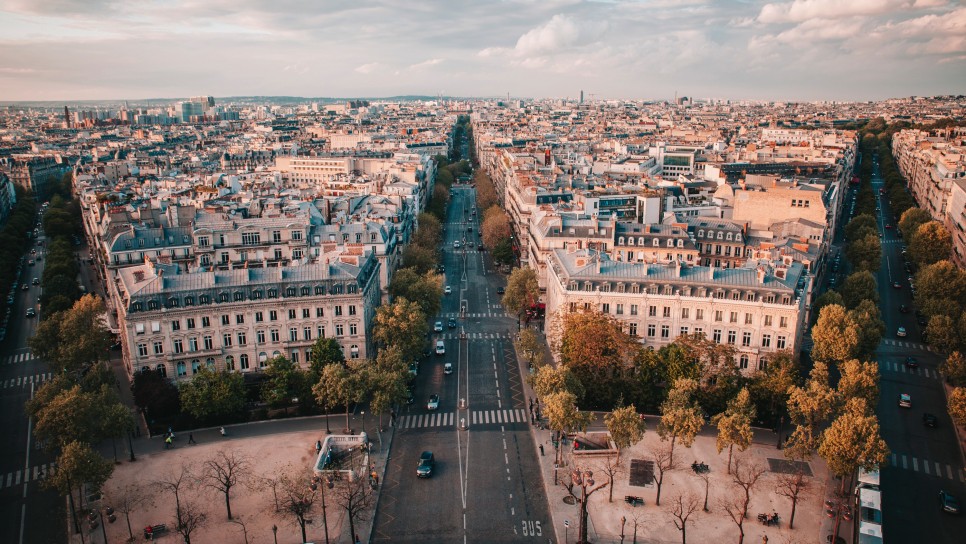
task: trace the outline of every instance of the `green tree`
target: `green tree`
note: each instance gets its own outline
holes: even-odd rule
[[[323,338],[319,337],[314,343],[311,350],[310,365],[311,379],[313,383],[317,382],[323,370],[327,365],[334,364],[345,365],[345,357],[341,345],[333,338]]]
[[[929,316],[938,315],[945,315],[955,318],[959,317],[966,302],[966,273],[948,260],[942,260],[923,267],[918,271],[915,278],[917,287],[915,296],[916,304],[923,313]]]
[[[528,309],[533,305],[538,303],[540,295],[540,290],[536,272],[530,268],[516,268],[512,270],[507,282],[506,289],[501,301],[504,307],[510,312],[519,316],[524,311]]]
[[[519,334],[517,339],[514,343],[517,353],[522,354],[527,361],[530,369],[539,369],[544,366],[544,343],[536,331],[528,328],[522,330]]]
[[[350,429],[349,418],[351,405],[361,401],[365,393],[365,381],[361,371],[364,362],[360,360],[353,360],[348,368],[342,365],[332,364],[324,367],[319,382],[314,385],[312,390],[320,404],[329,403],[333,405],[345,405],[346,429]]]
[[[579,431],[584,431],[591,421],[593,415],[588,412],[581,412],[576,405],[577,396],[567,391],[560,391],[543,397],[543,414],[548,418],[548,426],[559,435]],[[562,447],[557,447],[557,460],[559,464]]]
[[[731,474],[733,447],[738,446],[739,451],[743,452],[749,448],[753,437],[752,428],[752,423],[756,415],[756,411],[747,388],[742,388],[736,397],[730,400],[725,411],[714,416],[711,421],[718,429],[716,447],[719,454],[727,447],[729,452],[728,461],[728,473]]]
[[[872,272],[877,272],[881,265],[881,242],[877,235],[869,234],[864,237],[854,241],[849,244],[846,249],[846,255],[856,271],[864,270]]]
[[[85,484],[89,490],[100,490],[104,483],[108,481],[113,473],[114,465],[92,449],[88,443],[74,440],[66,443],[56,461],[57,470],[51,472],[43,483],[46,488],[55,490],[68,497],[75,528],[78,534],[81,530],[73,498],[75,494],[81,497]]]
[[[621,451],[637,443],[642,439],[646,429],[645,423],[641,414],[638,414],[634,405],[617,408],[605,415],[604,420],[612,441],[614,442],[618,449],[617,457],[619,462]]]
[[[419,304],[408,300],[403,297],[390,304],[379,307],[374,318],[373,329],[373,339],[383,346],[393,346],[398,347],[404,360],[408,361],[417,359],[422,352],[425,344],[425,338],[429,331],[429,326]]]
[[[926,329],[926,335],[930,345],[943,354],[950,353],[959,348],[961,344],[955,321],[951,318],[945,315],[934,315],[929,319]]]
[[[841,294],[834,290],[828,290],[817,298],[811,309],[812,320],[813,324],[817,319],[822,309],[827,306],[832,305],[837,305],[845,307],[845,302]]]
[[[949,258],[952,248],[951,236],[947,229],[939,221],[931,221],[919,226],[914,235],[909,241],[908,252],[919,265],[928,265]]]
[[[109,347],[110,335],[103,318],[105,310],[103,302],[99,297],[88,295],[79,300],[68,310],[51,315],[38,326],[36,334],[27,341],[34,354],[48,361],[52,369],[56,371],[81,372],[102,360]]]
[[[296,397],[299,403],[304,404],[311,400],[309,374],[301,369],[299,365],[280,355],[269,360],[265,373],[266,379],[263,383],[261,393],[261,400],[275,407],[288,406]]]
[[[846,483],[860,468],[867,470],[878,470],[886,461],[889,451],[887,445],[880,435],[878,420],[862,398],[853,398],[848,401],[842,414],[832,422],[822,434],[821,444],[818,452],[835,475],[841,478],[843,490]]]
[[[959,351],[954,351],[947,357],[941,365],[939,370],[945,377],[947,382],[956,387],[961,387],[966,386],[966,357]]]
[[[864,238],[869,235],[877,235],[878,229],[878,225],[875,217],[868,214],[861,214],[854,217],[846,224],[845,229],[846,240],[850,243]]]
[[[845,307],[852,309],[856,307],[864,300],[869,300],[876,303],[879,301],[878,287],[875,277],[871,272],[864,270],[849,275],[844,281],[841,287],[841,294]]]
[[[438,249],[428,249],[414,244],[410,244],[403,250],[402,261],[402,267],[414,269],[419,274],[425,274],[435,270],[437,262],[437,255]]]
[[[670,464],[674,463],[673,455],[675,446],[678,441],[686,447],[691,447],[696,436],[703,424],[704,420],[700,406],[693,398],[698,388],[697,382],[689,379],[677,379],[669,392],[667,399],[661,404],[661,419],[657,429],[658,433],[662,440],[666,441],[670,438]]]
[[[866,402],[866,406],[873,410],[879,399],[879,382],[880,376],[877,362],[862,362],[854,359],[843,362],[839,366],[841,376],[837,385],[837,395],[840,400],[846,401],[853,398],[863,398]]]
[[[898,227],[907,240],[911,239],[915,234],[920,226],[931,221],[932,219],[928,211],[918,208],[912,208],[907,210],[901,215]]]
[[[90,392],[83,391],[79,384],[58,392],[43,405],[38,398],[27,403],[26,409],[36,420],[34,433],[40,442],[46,444],[48,450],[53,452],[62,451],[66,444],[76,441],[96,443],[103,439],[112,437],[114,430],[109,419],[115,415],[110,413],[116,401],[116,397],[108,386],[103,386],[101,390]]]
[[[815,325],[811,331],[813,341],[812,356],[816,361],[831,362],[842,361],[855,358],[859,350],[860,334],[859,327],[843,306],[830,305],[823,308]]]
[[[417,221],[418,227],[412,241],[415,244],[427,249],[434,249],[439,247],[442,242],[442,225],[437,217],[428,213],[420,213],[417,217]]]
[[[820,426],[830,417],[838,403],[837,393],[829,385],[828,366],[824,363],[816,361],[804,387],[793,386],[789,391],[788,410],[791,420],[796,427],[789,439],[785,449],[785,456],[791,459],[808,459],[818,446]]]
[[[752,376],[750,386],[753,398],[758,402],[759,410],[764,410],[776,415],[779,406],[784,407],[787,402],[790,388],[798,383],[799,377],[799,365],[790,351],[784,350],[772,355],[763,369]]]
[[[529,382],[538,398],[542,399],[550,395],[560,392],[569,392],[580,398],[584,393],[584,389],[579,379],[571,370],[564,366],[560,366],[544,365],[538,369],[536,373],[529,378]]]
[[[966,387],[956,387],[949,393],[948,404],[948,411],[955,424],[960,425],[966,425]]]
[[[238,373],[212,370],[203,364],[190,381],[179,384],[181,405],[184,411],[201,422],[213,423],[236,417],[241,413],[244,407],[245,399],[244,381],[242,375]]]
[[[881,318],[878,305],[872,301],[867,299],[860,302],[857,307],[847,313],[857,328],[859,341],[855,353],[857,357],[869,358],[873,356],[881,340],[885,330],[885,324]]]
[[[388,290],[392,299],[404,298],[418,303],[426,316],[435,316],[440,312],[442,298],[444,276],[431,272],[420,274],[413,268],[402,268],[394,274]]]
[[[562,364],[574,372],[586,389],[585,395],[580,399],[593,407],[610,407],[617,401],[625,384],[628,371],[632,368],[631,361],[637,345],[629,335],[621,330],[620,324],[611,316],[595,312],[564,314],[560,323],[551,324],[552,327],[562,326],[562,332],[558,335],[560,360]]]

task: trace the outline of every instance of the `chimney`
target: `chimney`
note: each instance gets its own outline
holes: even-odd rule
[[[759,266],[756,270],[756,276],[758,284],[764,284],[764,281],[766,276],[766,272],[764,267],[763,266]]]

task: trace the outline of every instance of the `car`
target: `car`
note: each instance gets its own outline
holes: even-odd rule
[[[447,325],[449,329],[455,328],[459,325],[458,324],[455,318],[449,318]]]
[[[427,404],[427,410],[433,411],[438,410],[439,406],[439,394],[434,394],[429,397]]]
[[[467,228],[467,232],[471,232],[473,231],[473,227],[472,226],[468,226]]]
[[[34,308],[27,308],[25,315],[27,318],[31,318],[36,316],[36,312],[35,312]]]
[[[905,328],[900,326],[897,330],[897,337],[905,337],[907,336],[907,332]]]
[[[24,283],[21,288],[24,292],[25,291],[29,290],[30,286],[26,283]]]
[[[430,451],[425,451],[421,453],[416,470],[417,477],[424,478],[428,478],[432,476],[435,464],[434,454]]]
[[[899,281],[893,281],[892,286],[897,289],[901,289],[902,285]]]
[[[902,313],[908,313],[910,312],[910,308],[908,306],[904,305],[900,305],[899,308],[899,312]]]
[[[917,324],[923,327],[927,326],[928,322],[928,320],[925,315],[917,315]]]
[[[934,414],[928,413],[923,413],[922,417],[924,426],[932,428],[936,428],[938,424],[938,418]]]
[[[892,229],[893,227],[893,225],[891,224],[886,224],[885,227],[887,229]]]
[[[437,272],[440,273],[445,273],[445,265],[441,264],[437,266]]]
[[[419,365],[418,361],[413,361],[409,366],[409,373],[414,377],[418,375]]]
[[[480,243],[479,243],[477,247],[477,248],[479,251],[483,251],[485,248],[484,244]]]
[[[444,294],[448,295],[452,293],[452,289],[451,287],[447,285],[444,289]]]
[[[505,293],[505,288],[502,286],[501,286],[497,288],[497,294],[501,294],[501,295]]]
[[[433,330],[436,332],[441,332],[444,330],[442,321],[435,321]]]
[[[912,404],[911,403],[911,397],[908,393],[903,393],[899,395],[898,406],[904,408],[911,408]]]
[[[907,368],[917,368],[919,367],[919,363],[916,357],[911,356],[907,356],[904,363]]]
[[[960,514],[960,507],[958,499],[949,493],[948,493],[943,490],[939,490],[939,498],[942,511],[951,514]]]
[[[458,240],[457,240],[453,242],[453,245],[454,249],[457,249],[461,247],[461,242]]]
[[[445,355],[445,345],[443,340],[439,340],[436,342],[435,349],[435,354],[439,356],[444,355]]]
[[[37,253],[36,250],[37,249],[31,249],[31,254],[34,255]]]
[[[444,370],[444,375],[448,375],[453,373],[453,367],[451,363],[445,363],[444,365],[443,372]]]
[[[39,278],[36,278],[36,277],[32,279],[32,285],[36,285],[35,286],[40,284],[40,282]]]
[[[29,267],[30,266],[34,266],[35,265],[35,261],[32,259],[31,258],[28,262]]]

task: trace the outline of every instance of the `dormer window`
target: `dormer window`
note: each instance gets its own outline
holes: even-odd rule
[[[619,246],[620,245],[624,245],[625,244],[625,240],[624,237],[620,237],[618,241]]]
[[[660,246],[660,242],[659,239],[655,238],[653,240],[653,244],[651,244],[655,247],[659,247]]]
[[[721,231],[720,230],[717,234],[717,239],[720,240],[723,238],[723,232]]]
[[[677,242],[677,247],[679,248],[683,248],[683,241],[682,239],[678,239]]]
[[[704,237],[704,232],[703,230],[699,230],[697,236],[698,238]]]
[[[645,245],[645,241],[643,237],[639,238],[638,239],[638,245],[643,246]]]
[[[674,247],[674,240],[672,239],[668,239],[667,242],[667,247],[670,247],[668,248]]]
[[[742,241],[742,237],[740,233],[736,233],[735,236],[735,241],[740,242]]]
[[[731,239],[732,241],[732,233],[728,232],[726,236],[726,239],[730,241]]]

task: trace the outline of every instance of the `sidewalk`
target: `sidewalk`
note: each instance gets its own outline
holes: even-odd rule
[[[172,449],[165,449],[163,439],[142,437],[133,441],[137,460],[130,463],[126,443],[119,453],[120,464],[116,465],[113,477],[105,486],[105,498],[100,501],[100,507],[112,506],[111,495],[130,483],[149,493],[153,503],[131,511],[130,520],[137,541],[144,541],[142,531],[145,526],[165,523],[169,532],[158,540],[178,542],[181,537],[174,532],[175,502],[172,493],[159,493],[152,484],[156,480],[176,475],[185,465],[195,474],[203,470],[204,462],[221,450],[243,456],[249,461],[254,479],[297,473],[308,476],[316,457],[315,442],[325,438],[325,415],[227,426],[227,436],[221,436],[218,428],[202,429],[189,432],[197,444],[188,444],[189,431],[178,433]],[[232,490],[231,505],[234,521],[227,520],[224,495],[201,485],[192,486],[182,493],[181,502],[192,502],[207,514],[207,522],[191,535],[193,541],[232,544],[275,544],[293,544],[302,542],[300,529],[293,515],[275,511],[272,489],[264,484],[260,486],[239,485]],[[394,433],[392,426],[380,433],[370,415],[367,430],[372,447],[369,458],[381,482],[384,478],[387,459]],[[353,542],[345,510],[339,507],[332,490],[326,490],[326,517],[330,542]],[[115,506],[117,521],[91,530],[83,518],[84,543],[103,544],[106,531],[107,543],[127,542],[128,530],[124,514]],[[306,527],[308,541],[325,542],[322,518],[321,496],[317,494]],[[356,522],[356,531],[362,543],[369,541],[381,486],[375,486],[375,505],[365,520]],[[330,415],[332,429],[344,427],[344,415]],[[72,521],[67,519],[70,543],[81,543],[81,536],[74,534]],[[356,433],[361,431],[361,418],[353,416],[349,420]]]
[[[628,472],[631,459],[652,460],[650,451],[661,443],[657,433],[658,415],[646,416],[647,430],[641,442],[621,452],[623,474],[615,475],[613,490],[605,487],[591,495],[588,501],[588,539],[597,543],[631,542],[659,544],[681,543],[681,534],[672,523],[670,508],[672,497],[693,493],[699,497],[699,506],[688,522],[687,535],[689,542],[730,542],[738,539],[738,527],[725,512],[719,501],[734,493],[730,477],[727,473],[727,449],[718,455],[715,445],[716,428],[704,426],[692,448],[675,447],[675,458],[679,460],[679,469],[666,473],[661,492],[661,506],[654,506],[657,490],[653,483],[644,487],[630,486]],[[798,501],[793,531],[788,528],[791,500],[775,492],[778,475],[769,471],[765,472],[752,492],[748,515],[743,525],[745,542],[751,544],[762,542],[826,543],[834,529],[834,520],[826,517],[824,501],[835,497],[840,482],[830,475],[823,461],[816,456],[808,463],[813,475],[810,487]],[[572,439],[562,445],[562,465],[555,476],[555,452],[550,431],[530,426],[535,443],[543,446],[545,454],[540,457],[541,470],[557,543],[575,543],[579,537],[579,503],[573,500],[562,481],[569,478],[572,465]],[[777,435],[768,429],[755,429],[752,447],[742,455],[751,461],[769,467],[769,462],[784,461],[783,453],[776,448]],[[692,461],[704,462],[710,466],[708,512],[702,512],[706,482],[689,468]],[[597,486],[607,481],[607,474],[594,461],[581,461],[582,467],[594,469]],[[780,521],[778,526],[765,526],[757,521],[757,514],[778,512]],[[852,523],[842,521],[839,530],[840,537],[846,542],[852,541]],[[644,506],[632,506],[623,500],[628,495],[644,498]],[[518,356],[518,365],[523,376],[527,371],[526,362]],[[535,398],[531,386],[523,384],[528,398]],[[592,428],[604,428],[599,414]],[[607,501],[613,491],[613,502]]]

